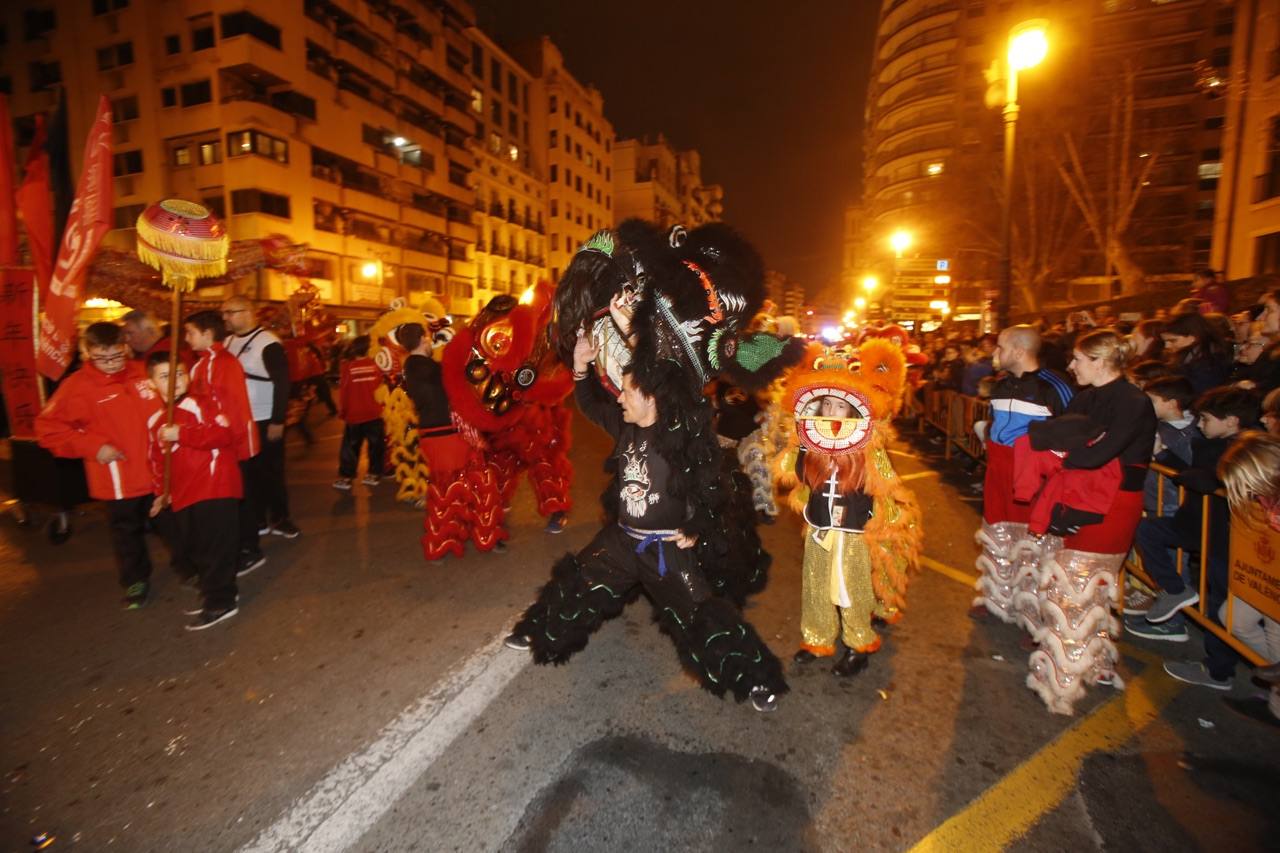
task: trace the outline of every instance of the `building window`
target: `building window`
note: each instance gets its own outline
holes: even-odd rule
[[[97,62],[98,70],[103,71],[132,64],[134,60],[131,42],[124,42],[102,48],[97,51]]]
[[[482,91],[477,88],[473,88],[471,92],[471,109],[478,115],[483,115],[484,103],[484,96]]]
[[[492,59],[490,66],[490,80],[492,88],[497,92],[502,92],[502,70],[501,65],[497,59]]]
[[[249,35],[267,45],[277,49],[281,49],[281,32],[278,27],[247,11],[241,11],[222,15],[220,21],[223,39],[229,38],[241,35]]]
[[[138,103],[137,97],[131,95],[112,100],[112,112],[113,122],[119,123],[138,119],[139,114]]]
[[[28,42],[39,39],[56,28],[56,11],[50,7],[42,9],[28,9],[23,11],[23,22],[24,40]]]
[[[215,37],[213,25],[209,20],[207,16],[203,16],[200,23],[194,26],[191,31],[192,51],[198,51],[211,48],[215,45]]]
[[[473,75],[478,79],[483,79],[483,53],[480,44],[472,43],[472,56],[471,63]]]
[[[130,0],[92,0],[90,2],[92,13],[95,16],[106,14],[111,11],[119,10],[128,7]]]
[[[201,198],[200,203],[212,212],[216,216],[220,219],[225,220],[226,216],[226,207],[224,197],[220,191],[217,195],[210,195]]]
[[[177,102],[176,89],[173,87],[165,87],[161,89],[161,95],[162,107],[167,108],[176,106]]]
[[[1230,47],[1220,47],[1213,50],[1211,56],[1211,64],[1217,68],[1225,68],[1230,66],[1231,56],[1231,51]]]
[[[221,161],[220,146],[218,140],[209,140],[198,143],[198,147],[199,161],[200,165],[211,165]]]
[[[288,163],[288,144],[285,140],[254,130],[233,131],[227,134],[228,156],[232,158],[249,154],[253,154],[275,160],[281,163]]]
[[[575,190],[581,194],[583,187],[582,179],[580,175],[575,177]]]
[[[38,92],[52,87],[62,82],[60,62],[56,61],[49,62],[35,62],[29,63],[29,91]]]
[[[519,104],[519,89],[517,83],[517,79],[514,73],[508,71],[507,78],[507,87],[508,97],[512,104],[518,106]]]
[[[1222,170],[1222,162],[1220,161],[1204,162],[1200,163],[1198,167],[1198,177],[1201,181],[1208,179],[1216,179],[1220,178]]]
[[[1224,116],[1212,116],[1205,119],[1203,123],[1204,128],[1210,130],[1223,128],[1224,124]]]
[[[558,110],[558,95],[552,94],[549,99],[549,112],[554,115]]]
[[[181,52],[181,40],[179,35],[175,34],[165,36],[165,49],[166,55],[174,55]]]
[[[491,105],[491,119],[494,124],[500,128],[502,123],[502,107],[500,102],[494,99]]]
[[[1221,161],[1221,149],[1216,147],[1215,148],[1203,149],[1201,152],[1201,159],[1204,161]]]
[[[1255,252],[1254,273],[1258,275],[1280,273],[1280,231],[1255,238]]]
[[[567,166],[564,170],[564,181],[567,186],[572,186],[572,174],[570,169]]]
[[[113,157],[113,176],[118,177],[141,173],[143,169],[143,157],[141,149],[117,153]]]
[[[558,165],[552,164],[549,168],[549,182],[555,183],[558,179]],[[552,203],[554,204],[554,200]]]
[[[175,167],[183,167],[191,165],[192,162],[190,145],[185,144],[176,145],[172,150],[172,162]]]
[[[508,131],[513,136],[518,136],[518,116],[516,112],[509,110],[508,113]]]
[[[233,214],[253,213],[258,212],[286,219],[291,219],[290,197],[255,189],[232,190],[231,201]]]
[[[136,227],[136,223],[139,216],[144,212],[146,205],[141,204],[118,207],[113,209],[113,228],[118,229],[130,229]]]
[[[183,107],[187,107],[212,102],[211,80],[206,79],[185,84],[180,87],[181,101]]]
[[[554,218],[558,216],[558,201],[553,198],[550,202],[550,216]]]

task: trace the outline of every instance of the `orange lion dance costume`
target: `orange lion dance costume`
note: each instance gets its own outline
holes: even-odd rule
[[[874,622],[894,623],[902,617],[909,572],[917,568],[922,535],[920,513],[914,497],[894,471],[887,450],[894,436],[891,420],[901,406],[907,370],[902,350],[890,339],[868,339],[851,358],[827,353],[820,347],[811,347],[806,366],[795,369],[788,377],[783,399],[794,416],[796,429],[790,448],[779,457],[778,484],[781,491],[790,493],[789,505],[806,520],[802,586],[801,647],[794,657],[800,664],[835,655],[837,638],[847,650],[832,671],[849,677],[861,671],[881,644]]]

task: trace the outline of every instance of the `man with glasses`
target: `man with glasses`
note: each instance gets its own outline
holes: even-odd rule
[[[139,365],[131,360],[119,326],[101,321],[88,326],[81,339],[86,364],[65,378],[36,420],[38,443],[56,456],[83,459],[91,497],[106,502],[110,535],[119,573],[119,581],[125,592],[122,604],[128,610],[140,609],[148,601],[151,564],[145,539],[149,512],[154,498],[152,477],[148,462],[148,419],[163,407],[159,397],[150,386]]]
[[[243,567],[261,560],[259,536],[271,533],[290,539],[296,538],[301,532],[291,519],[285,475],[284,430],[289,391],[288,363],[284,347],[276,336],[258,323],[251,303],[244,296],[232,296],[221,305],[221,315],[230,334],[224,342],[225,348],[239,360],[245,375],[250,406],[259,434],[260,453],[244,462],[244,483],[245,499],[242,504],[240,532]]]

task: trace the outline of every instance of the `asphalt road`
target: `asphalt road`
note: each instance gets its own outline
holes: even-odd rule
[[[266,850],[941,850],[1274,849],[1280,833],[1280,740],[1276,731],[1231,714],[1213,691],[1184,688],[1160,670],[1161,656],[1198,657],[1199,644],[1123,643],[1126,692],[1094,691],[1071,718],[1051,715],[1024,683],[1027,661],[1014,628],[968,621],[977,501],[923,443],[902,442],[894,461],[925,504],[929,566],[913,581],[907,613],[864,674],[840,680],[819,663],[790,670],[792,691],[770,716],[705,694],[685,675],[642,598],[566,667],[538,667],[498,642],[561,552],[583,546],[595,532],[604,438],[579,420],[575,425],[576,511],[563,535],[546,535],[525,485],[514,502],[510,551],[425,566],[418,545],[421,514],[393,502],[392,485],[334,492],[337,426],[327,422],[311,449],[290,440],[290,480],[300,539],[267,541],[268,565],[243,580],[241,613],[231,622],[195,636],[181,629],[193,594],[157,568],[155,600],[143,612],[121,612],[100,511],[89,506],[68,543],[52,547],[41,532],[0,518],[0,850],[27,851],[38,833],[55,835],[51,850],[201,851]],[[787,516],[763,533],[775,560],[770,587],[750,606],[749,617],[778,654],[788,659],[798,644],[800,528]],[[1254,692],[1242,667],[1235,695]]]

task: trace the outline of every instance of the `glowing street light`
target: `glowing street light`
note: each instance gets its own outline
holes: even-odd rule
[[[901,258],[903,254],[912,244],[913,240],[912,235],[908,231],[900,229],[892,233],[889,239],[890,246],[894,251],[897,257]]]
[[[366,261],[361,267],[361,276],[367,280],[372,280],[377,277],[378,269],[378,264],[374,261]]]
[[[1003,116],[1005,133],[1004,144],[1003,205],[1001,243],[1000,291],[997,315],[999,328],[1007,326],[1012,296],[1011,238],[1012,226],[1012,207],[1017,119],[1020,109],[1018,102],[1018,74],[1041,63],[1048,54],[1047,22],[1043,19],[1030,19],[1014,26],[1009,33],[1006,56],[1006,90]]]
[[[861,281],[861,285],[864,291],[869,295],[873,294],[878,288],[880,283],[878,277],[874,275],[866,275]]]
[[[857,296],[854,301],[855,308],[860,311],[865,309],[867,304],[867,300],[861,296]]]

